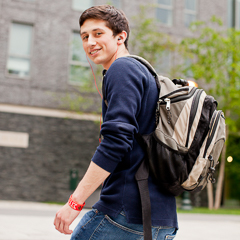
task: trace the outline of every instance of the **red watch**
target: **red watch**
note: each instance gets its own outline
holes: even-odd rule
[[[68,201],[68,205],[73,209],[79,211],[81,211],[85,205],[85,201],[83,204],[79,204],[74,201],[73,202],[72,196],[73,195],[71,195]]]

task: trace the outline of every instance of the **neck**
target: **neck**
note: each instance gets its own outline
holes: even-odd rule
[[[124,44],[120,45],[119,45],[117,50],[116,51],[116,52],[112,58],[111,62],[109,62],[111,63],[107,65],[109,66],[104,66],[103,65],[104,69],[108,70],[112,63],[118,58],[130,55]]]
[[[119,48],[119,49],[116,54],[117,54],[116,57],[117,58],[123,57],[129,55],[130,55],[128,51],[125,47],[124,45],[124,48]]]

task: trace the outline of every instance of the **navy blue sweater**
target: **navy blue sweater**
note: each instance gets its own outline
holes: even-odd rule
[[[93,156],[92,161],[102,168],[111,173],[109,177],[105,180],[101,193],[100,199],[93,207],[104,213],[114,217],[118,215],[122,209],[125,211],[128,222],[142,224],[142,218],[140,196],[135,178],[135,174],[145,154],[133,136],[135,132],[146,134],[151,133],[155,127],[155,114],[156,104],[158,97],[158,92],[154,78],[143,64],[134,59],[126,57],[123,57],[116,60],[107,71],[104,80],[105,91],[108,107],[102,102],[103,122],[101,132],[104,138]],[[149,181],[149,188],[151,203],[152,225],[157,226],[165,226],[178,227],[177,221],[175,197],[162,193],[159,188],[155,185],[150,176]]]

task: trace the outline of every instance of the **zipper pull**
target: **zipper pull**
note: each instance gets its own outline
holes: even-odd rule
[[[170,99],[169,98],[165,98],[164,100],[166,103],[166,110],[170,111]]]
[[[165,98],[164,100],[166,103],[167,117],[167,121],[169,125],[171,122],[172,115],[170,109],[170,99],[169,98]]]

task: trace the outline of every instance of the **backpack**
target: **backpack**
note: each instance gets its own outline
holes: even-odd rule
[[[145,152],[145,156],[135,176],[138,184],[141,199],[144,235],[144,240],[148,240],[152,239],[151,226],[151,206],[148,185],[148,178],[149,174],[160,187],[166,192],[175,196],[179,195],[184,191],[199,191],[203,189],[209,181],[213,183],[216,182],[213,175],[225,141],[225,120],[223,112],[217,109],[217,102],[213,97],[206,94],[204,90],[189,86],[187,81],[180,79],[169,80],[169,78],[158,75],[155,70],[145,59],[130,54],[128,57],[134,58],[146,66],[154,77],[159,91],[159,98],[156,104],[156,128],[152,133],[145,135],[135,134],[136,139]]]

